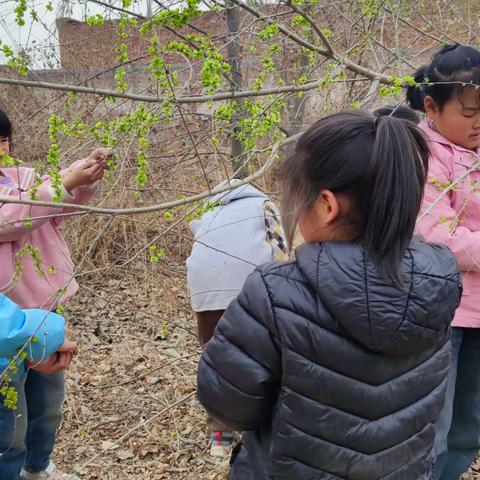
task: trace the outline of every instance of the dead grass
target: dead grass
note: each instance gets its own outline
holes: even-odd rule
[[[103,450],[112,447],[86,469],[82,478],[89,479],[145,480],[150,479],[220,479],[225,477],[226,467],[212,465],[208,452],[209,438],[205,428],[205,416],[195,397],[196,367],[200,352],[195,333],[195,324],[189,309],[183,278],[164,276],[160,287],[152,273],[150,281],[135,282],[130,279],[123,282],[114,279],[85,288],[68,307],[71,337],[81,344],[81,355],[68,374],[67,383],[68,390],[65,414],[55,454],[56,461],[67,470],[74,471]],[[193,394],[188,400],[174,408],[170,408],[149,424],[140,428],[118,445],[113,446],[114,442],[131,429],[137,427],[188,394]]]

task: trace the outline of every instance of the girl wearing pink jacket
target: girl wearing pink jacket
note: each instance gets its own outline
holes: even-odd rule
[[[462,272],[464,289],[462,302],[454,320],[452,337],[453,357],[445,407],[437,427],[436,451],[437,459],[432,480],[458,480],[474,461],[480,446],[480,199],[480,52],[473,48],[457,44],[444,46],[434,57],[430,65],[422,67],[415,75],[415,80],[422,85],[409,87],[406,97],[411,107],[426,113],[426,118],[420,125],[430,142],[431,155],[423,208],[416,230],[428,240],[447,244],[455,254]],[[449,187],[448,193],[442,193]]]
[[[74,268],[67,245],[59,228],[66,212],[54,207],[33,206],[2,202],[2,198],[31,199],[31,189],[38,178],[34,169],[20,166],[5,169],[0,155],[0,293],[7,296],[22,308],[39,308],[52,311],[67,301],[76,293],[78,286],[74,278]],[[0,480],[57,480],[78,478],[61,472],[49,460],[54,447],[56,431],[61,421],[64,396],[64,380],[63,371],[68,367],[74,352],[72,352],[67,365],[58,354],[30,364],[27,371],[18,373],[13,379],[18,395],[17,410],[7,409],[0,395]],[[61,172],[64,202],[82,204],[88,201],[94,192],[93,186],[103,175],[109,151],[105,149],[97,149],[87,159],[76,162],[69,168]],[[0,110],[0,152],[9,156],[12,127],[6,114]],[[44,176],[34,199],[49,202],[53,201],[56,192],[49,177]],[[0,376],[7,365],[8,361],[0,359]]]

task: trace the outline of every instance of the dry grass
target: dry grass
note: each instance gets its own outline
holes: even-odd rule
[[[164,275],[160,283],[151,271],[150,281],[145,278],[141,284],[130,279],[123,282],[111,279],[103,284],[90,285],[69,305],[70,335],[81,344],[81,355],[68,374],[67,384],[68,390],[65,414],[56,452],[56,461],[69,470],[76,469],[106,448],[112,447],[115,441],[131,429],[139,426],[187,395],[194,394],[183,403],[167,410],[146,426],[142,426],[117,446],[103,454],[86,469],[82,478],[93,479],[224,479],[226,468],[212,464],[208,452],[209,437],[205,429],[205,416],[195,397],[196,367],[200,352],[195,333],[195,324],[189,309],[183,278]]]

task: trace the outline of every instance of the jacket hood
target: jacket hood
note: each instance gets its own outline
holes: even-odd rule
[[[250,184],[245,184],[233,189],[225,192],[223,192],[209,198],[208,200],[213,203],[220,201],[224,205],[236,200],[255,197],[267,198],[267,196],[259,190]],[[233,186],[234,184],[242,182],[237,179],[231,179],[233,180],[221,182],[217,187],[218,188],[224,187],[229,184]]]
[[[305,244],[296,249],[296,257],[299,268],[315,289],[319,298],[342,330],[365,347],[371,350],[394,355],[405,355],[423,351],[436,345],[445,336],[461,298],[462,288],[460,272],[455,257],[446,246],[415,241],[409,246],[401,266],[405,287],[403,291],[381,277],[375,265],[366,257],[362,246],[339,242]]]

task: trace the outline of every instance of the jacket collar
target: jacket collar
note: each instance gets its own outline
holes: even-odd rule
[[[6,177],[10,177],[20,190],[24,190],[27,191],[33,183],[35,176],[35,171],[33,168],[17,167],[12,167],[10,168],[0,168],[0,170]],[[12,190],[11,186],[0,184],[0,195],[9,195]]]
[[[454,151],[471,154],[475,152],[460,146],[450,141],[440,134],[429,127],[427,121],[423,120],[419,125],[419,126],[426,134],[429,141],[432,142],[437,143],[451,147]],[[476,150],[476,154],[480,156],[480,145]]]

